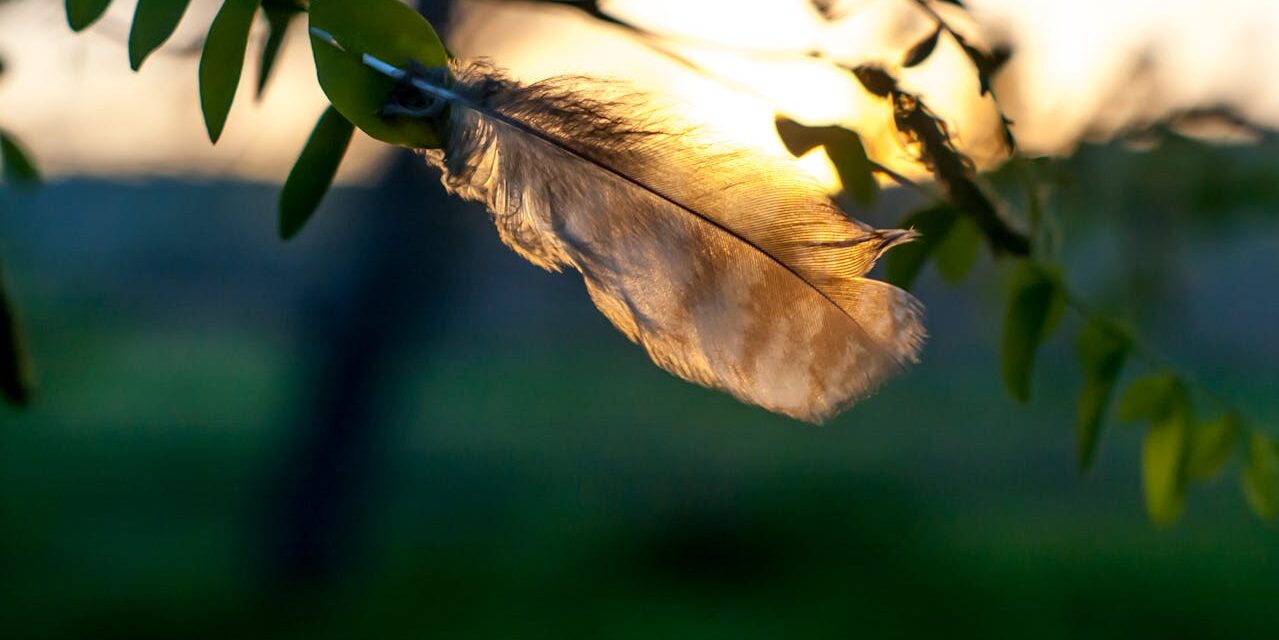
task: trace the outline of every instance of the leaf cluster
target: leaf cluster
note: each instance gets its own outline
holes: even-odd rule
[[[447,54],[435,31],[415,10],[395,0],[225,0],[208,26],[198,65],[198,83],[201,109],[209,138],[215,145],[223,134],[236,99],[255,23],[263,22],[267,36],[259,45],[256,96],[263,97],[285,39],[298,19],[306,15],[309,25],[331,33],[352,52],[342,52],[324,43],[312,45],[319,84],[332,104],[320,116],[281,192],[279,230],[284,239],[298,234],[328,192],[356,128],[381,141],[418,148],[438,146],[438,133],[422,121],[384,119],[379,112],[394,83],[367,68],[356,52],[372,54],[394,65],[405,65],[411,61],[434,66],[446,64]],[[128,41],[129,65],[136,71],[169,40],[183,20],[191,0],[140,0],[135,10]],[[93,25],[109,7],[111,0],[65,0],[67,18],[72,30],[81,31]]]

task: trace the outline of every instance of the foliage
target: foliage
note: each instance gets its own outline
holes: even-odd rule
[[[147,57],[166,42],[176,29],[191,0],[138,0],[128,41],[128,50],[131,68],[135,71],[139,70]]]
[[[1100,322],[1086,323],[1078,338],[1078,359],[1084,371],[1084,387],[1079,400],[1077,427],[1077,453],[1080,469],[1085,471],[1090,468],[1095,457],[1106,410],[1131,347],[1130,339],[1126,334]]]
[[[395,0],[382,0],[354,3],[343,0],[313,0],[311,4],[310,25],[323,30],[348,49],[346,53],[324,43],[312,45],[320,85],[339,112],[371,137],[388,143],[419,148],[439,147],[437,132],[419,119],[385,119],[379,114],[394,85],[393,81],[373,71],[363,64],[359,54],[371,54],[388,63],[402,67],[411,61],[428,66],[439,66],[446,63],[447,57],[443,44],[430,25],[415,11]]]
[[[86,29],[99,19],[109,6],[112,0],[66,0],[65,5],[68,22],[73,30],[78,31]]]
[[[301,155],[287,178],[280,199],[280,236],[286,239],[293,237],[303,227],[326,193],[351,140],[354,130],[353,125],[334,108],[330,107],[323,114],[314,129]]]

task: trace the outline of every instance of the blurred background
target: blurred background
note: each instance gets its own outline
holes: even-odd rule
[[[414,155],[358,139],[335,188],[303,234],[286,244],[276,238],[276,195],[322,104],[299,25],[260,104],[245,86],[218,147],[205,140],[196,100],[195,51],[217,2],[194,2],[182,31],[137,76],[128,71],[124,40],[134,2],[120,1],[85,35],[68,31],[60,2],[0,3],[0,124],[19,136],[49,175],[39,191],[0,191],[0,237],[5,279],[29,338],[39,393],[29,409],[0,408],[0,636],[8,638],[213,637],[625,637],[749,638],[964,634],[988,637],[1275,637],[1279,535],[1247,511],[1232,473],[1191,489],[1186,516],[1170,529],[1153,528],[1142,509],[1138,430],[1107,426],[1097,466],[1086,476],[1075,470],[1075,404],[1081,383],[1068,330],[1046,345],[1029,406],[1010,401],[998,377],[1002,266],[984,257],[965,284],[947,285],[929,268],[914,291],[927,304],[931,337],[920,364],[822,428],[794,422],[682,382],[656,368],[593,309],[576,274],[544,274],[501,246],[483,209],[449,198]],[[1273,3],[1112,2],[971,2],[974,31],[1014,52],[996,87],[1030,152],[1055,155],[1047,171],[1071,280],[1094,299],[1131,316],[1149,340],[1265,426],[1279,425],[1279,143],[1264,130],[1279,121]],[[464,55],[490,55],[527,77],[593,69],[647,83],[670,74],[655,62],[576,51],[608,29],[566,8],[423,1],[420,8]],[[771,131],[779,91],[794,98],[790,115],[815,126],[862,117],[829,109],[828,88],[778,71],[708,90],[706,76],[664,80],[672,98],[744,142],[783,152]],[[689,18],[669,3],[615,3],[643,25],[729,24],[718,45],[841,55],[839,31],[801,31],[859,3],[746,2],[732,10],[710,0],[724,20]],[[1207,111],[1217,115],[1215,137],[1145,134]],[[948,118],[976,148],[986,120],[957,101]],[[892,226],[912,200],[891,191],[865,219]],[[791,36],[763,42],[751,25],[762,21]],[[817,158],[804,164],[819,178],[830,173]]]

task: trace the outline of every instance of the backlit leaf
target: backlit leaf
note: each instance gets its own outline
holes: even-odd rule
[[[68,23],[73,30],[80,31],[88,27],[98,20],[110,4],[111,0],[65,0],[65,6]]]
[[[1120,400],[1118,408],[1118,418],[1124,422],[1135,422],[1145,420],[1162,421],[1173,411],[1177,397],[1184,395],[1184,387],[1176,375],[1171,373],[1154,373],[1141,378],[1129,385]]]
[[[1077,421],[1077,458],[1081,471],[1090,468],[1094,460],[1105,411],[1130,347],[1128,338],[1111,327],[1090,321],[1083,329],[1079,337],[1078,350],[1079,359],[1084,369],[1084,387],[1080,397]]]
[[[1191,477],[1197,479],[1207,479],[1216,476],[1228,460],[1233,451],[1239,435],[1243,430],[1243,420],[1231,412],[1210,422],[1197,425],[1191,430],[1190,451],[1188,463],[1188,471]]]
[[[215,17],[207,36],[199,64],[199,73],[201,106],[210,139],[216,143],[220,137],[233,102],[242,71],[250,29],[259,4],[259,0],[226,0]]]
[[[139,0],[134,16],[128,42],[128,50],[131,68],[137,71],[148,56],[166,42],[176,29],[191,0]]]
[[[1148,514],[1152,522],[1158,525],[1166,525],[1176,521],[1184,509],[1185,487],[1184,464],[1187,446],[1188,415],[1181,411],[1175,411],[1165,419],[1152,424],[1143,440],[1142,451],[1142,466],[1143,490]]]
[[[1060,317],[1064,302],[1056,277],[1042,267],[1025,262],[1013,276],[1010,298],[1006,313],[1001,351],[1001,363],[1004,383],[1011,396],[1018,401],[1025,402],[1031,398],[1031,380],[1036,353],[1040,344],[1051,332],[1056,319]]]
[[[1251,509],[1259,516],[1270,521],[1279,516],[1279,456],[1271,439],[1259,433],[1252,433],[1249,439],[1248,449],[1241,479],[1242,489],[1246,500]]]
[[[293,237],[307,222],[326,194],[352,138],[354,126],[332,107],[328,107],[322,115],[284,185],[280,200],[280,236],[286,239]]]
[[[439,147],[439,137],[430,124],[420,119],[404,118],[384,119],[379,113],[394,86],[393,81],[370,69],[361,62],[361,54],[370,54],[390,64],[403,67],[411,60],[428,67],[446,65],[447,53],[434,30],[417,12],[396,0],[363,0],[356,2],[341,0],[312,0],[309,17],[311,26],[328,32],[346,49],[345,53],[312,36],[312,48],[320,84],[330,101],[344,117],[373,138],[393,144],[419,148]]]

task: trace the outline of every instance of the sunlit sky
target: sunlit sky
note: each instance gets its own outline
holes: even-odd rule
[[[300,22],[282,53],[263,102],[254,101],[258,50],[265,31],[257,25],[237,99],[223,136],[216,148],[209,143],[199,108],[197,69],[199,47],[219,2],[194,0],[177,33],[164,48],[152,55],[137,74],[129,69],[126,41],[136,0],[116,0],[100,21],[84,33],[74,34],[67,25],[62,3],[51,0],[21,0],[0,8],[0,56],[4,57],[7,70],[0,82],[0,126],[17,134],[37,158],[43,170],[52,176],[81,174],[234,176],[258,180],[283,181],[326,103],[316,82],[308,44]],[[344,167],[348,178],[362,178],[376,168],[381,145],[362,139]]]
[[[873,153],[891,162],[909,162],[893,145],[885,114],[837,64],[898,61],[902,52],[931,32],[931,22],[907,0],[844,0],[829,8],[840,19],[828,20],[807,0],[604,0],[602,7],[651,31],[668,35],[660,44],[709,72],[700,74],[607,25],[592,22],[571,9],[469,0],[460,4],[451,45],[463,55],[488,55],[528,80],[567,72],[617,76],[654,92],[693,121],[707,124],[720,136],[776,153],[784,153],[771,126],[778,111],[809,125],[842,124],[861,130]],[[84,35],[69,32],[58,1],[24,0],[0,8],[0,49],[9,70],[0,82],[0,125],[20,135],[50,174],[185,174],[230,175],[269,181],[282,181],[323,105],[300,27],[293,35],[263,103],[253,101],[255,44],[224,139],[214,149],[206,140],[198,108],[195,47],[218,2],[195,0],[178,35],[137,74],[129,72],[124,43],[135,1],[117,0],[108,15]],[[1195,107],[1227,106],[1261,124],[1279,128],[1279,43],[1279,13],[1274,0],[970,0],[973,22],[945,5],[946,16],[975,39],[1010,43],[1016,55],[996,85],[1023,149],[1033,153],[1065,153],[1087,134],[1106,134],[1124,126]],[[944,40],[925,65],[902,72],[902,85],[923,95],[959,134],[960,144],[983,164],[998,160],[994,114],[955,43]],[[343,170],[344,180],[363,180],[379,168],[379,145],[361,138]],[[803,164],[819,178],[832,179],[823,158],[814,155]]]

